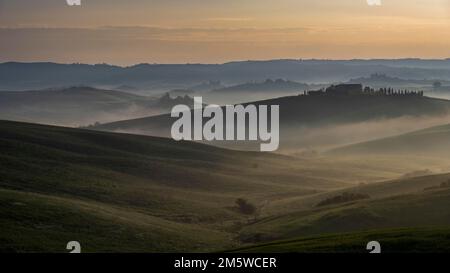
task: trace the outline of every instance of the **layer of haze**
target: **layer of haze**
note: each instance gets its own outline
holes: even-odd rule
[[[65,0],[0,0],[0,61],[46,61],[99,63],[104,62],[124,65],[144,62],[173,63],[197,62],[210,63],[249,59],[302,58],[323,58],[338,59],[361,58],[400,58],[404,57],[445,58],[450,57],[450,2],[445,0],[382,0],[382,6],[369,6],[366,0],[222,0],[132,0],[128,1],[112,0],[82,0],[82,7],[68,7]]]

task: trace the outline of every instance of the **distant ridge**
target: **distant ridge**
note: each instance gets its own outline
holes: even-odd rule
[[[225,82],[229,85],[253,81],[263,81],[269,78],[273,79],[286,78],[293,81],[310,83],[337,82],[344,82],[353,78],[364,77],[371,74],[380,73],[406,79],[435,79],[450,80],[450,60],[435,60],[401,59],[399,60],[277,60],[232,62],[221,64],[141,64],[125,67],[103,64],[92,65],[84,64],[60,64],[47,62],[39,63],[28,63],[10,62],[0,64],[0,89],[13,90],[19,90],[67,85],[81,85],[108,86],[113,87],[127,85],[139,88],[162,88],[166,89],[186,88],[210,81],[220,81]]]
[[[292,81],[280,79],[273,80],[271,79],[267,79],[262,82],[252,82],[213,90],[212,93],[221,93],[225,94],[236,93],[240,93],[240,94],[248,92],[257,93],[271,92],[278,93],[290,92],[294,92],[298,93],[304,90],[308,89],[309,85]]]

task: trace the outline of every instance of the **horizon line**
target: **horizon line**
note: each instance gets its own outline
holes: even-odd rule
[[[405,58],[357,58],[347,59],[315,58],[297,58],[299,59],[291,58],[269,59],[260,59],[238,60],[232,60],[224,62],[212,63],[201,62],[173,63],[149,63],[151,62],[136,63],[128,65],[121,65],[109,63],[93,63],[71,62],[45,61],[0,61],[0,65],[9,64],[45,64],[68,65],[80,65],[101,66],[101,65],[118,67],[125,68],[133,67],[143,65],[223,65],[235,63],[256,62],[264,62],[287,61],[303,62],[310,61],[326,61],[335,62],[358,61],[450,61],[450,57],[446,58],[430,58],[410,57]]]

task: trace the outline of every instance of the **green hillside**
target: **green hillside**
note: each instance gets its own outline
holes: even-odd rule
[[[285,214],[266,218],[244,228],[241,232],[241,240],[253,243],[298,237],[334,233],[358,232],[368,230],[400,228],[446,227],[450,226],[450,187],[439,188],[439,184],[435,184],[436,189],[427,190],[428,186],[425,182],[423,188],[412,194],[404,194],[381,198],[373,197],[367,200],[353,201],[339,204],[324,206],[317,206],[320,199],[316,199],[316,206],[306,210],[292,211]],[[425,176],[422,180],[428,180]],[[352,192],[352,188],[346,191]],[[359,192],[367,192],[362,190]]]
[[[355,159],[319,158],[309,159],[290,157],[273,154],[233,151],[191,142],[176,142],[169,139],[4,121],[0,121],[0,252],[66,252],[67,241],[80,240],[84,252],[205,252],[236,248],[256,243],[307,236],[372,229],[423,226],[448,226],[449,191],[442,189],[423,190],[446,181],[450,176],[444,175],[409,178],[384,182],[417,169],[419,165],[429,164],[441,168],[446,162],[390,160],[375,158]],[[322,200],[345,191],[368,193],[371,199],[333,206],[315,207]],[[258,214],[246,215],[236,209],[235,200],[243,197],[257,208]]]
[[[396,196],[419,193],[424,191],[424,189],[436,187],[450,180],[450,174],[426,175],[415,177],[407,177],[407,175],[393,180],[371,183],[364,183],[357,185],[348,187],[338,190],[327,191],[309,195],[307,196],[291,196],[272,203],[270,210],[277,211],[302,211],[314,209],[317,204],[326,199],[346,193],[350,193],[368,195],[373,199],[378,199]],[[393,164],[393,161],[389,161],[389,164]]]
[[[67,252],[65,248],[68,241],[79,241],[83,252],[137,252],[210,251],[214,250],[216,245],[226,246],[232,245],[230,236],[226,233],[209,229],[196,224],[179,223],[148,214],[147,212],[121,206],[88,200],[82,200],[69,197],[58,197],[54,195],[32,193],[21,191],[0,189],[0,252]]]
[[[450,229],[446,228],[438,229],[421,229],[405,228],[403,229],[381,230],[339,234],[334,234],[323,236],[316,236],[292,239],[283,241],[279,241],[248,247],[237,249],[231,252],[244,253],[369,253],[370,251],[366,249],[368,242],[377,241],[381,244],[381,253],[446,253],[450,252]]]
[[[0,121],[0,179],[1,225],[0,239],[3,250],[32,251],[58,251],[69,237],[74,240],[73,236],[83,239],[87,250],[96,251],[117,250],[136,251],[208,251],[237,244],[233,229],[236,223],[245,222],[247,217],[232,209],[237,198],[244,197],[256,203],[276,195],[305,195],[315,191],[344,187],[346,183],[332,178],[334,173],[317,177],[302,174],[302,168],[287,174],[286,169],[295,170],[295,166],[302,166],[295,159],[276,155],[230,151],[195,143],[177,142],[168,139],[91,131],[5,121]],[[21,229],[20,235],[13,232],[17,229]],[[282,176],[282,180],[274,179]]]

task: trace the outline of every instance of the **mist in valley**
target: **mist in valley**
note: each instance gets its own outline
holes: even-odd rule
[[[87,126],[104,123],[163,114],[169,112],[173,106],[181,103],[188,104],[192,104],[192,98],[185,96],[171,96],[167,93],[160,95],[146,96],[120,91],[103,89],[99,89],[91,87],[72,87],[68,88],[59,88],[31,91],[4,91],[0,92],[0,119],[55,125],[74,127]]]
[[[284,128],[281,132],[282,146],[281,152],[286,153],[296,153],[296,149],[303,150],[315,150],[322,152],[341,146],[395,136],[423,129],[440,125],[445,125],[450,124],[450,115],[444,115],[442,116],[422,116],[418,117],[406,116],[395,118],[336,125],[329,125],[321,127]]]

